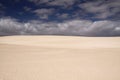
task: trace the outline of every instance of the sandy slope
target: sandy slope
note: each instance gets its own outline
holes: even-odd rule
[[[86,37],[56,36],[11,36],[7,37],[0,37],[0,80],[120,80],[120,37],[96,37],[98,38],[92,37]]]

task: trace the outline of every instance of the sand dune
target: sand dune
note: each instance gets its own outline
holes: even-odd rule
[[[82,37],[62,36],[8,36],[6,37],[0,37],[0,80],[120,80],[120,37]]]

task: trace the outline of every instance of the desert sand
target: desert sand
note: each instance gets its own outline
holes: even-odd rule
[[[79,37],[67,36],[7,36],[5,37],[0,37],[0,80],[120,80],[120,37],[83,37],[77,36]]]

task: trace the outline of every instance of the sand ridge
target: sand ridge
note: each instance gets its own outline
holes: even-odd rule
[[[58,48],[56,47],[61,48],[80,48],[78,47],[83,48],[120,48],[120,37],[113,37],[115,38],[109,37],[104,38],[106,37],[77,37],[61,36],[39,36],[41,37],[37,36],[26,36],[28,37],[24,36],[13,36],[11,37],[4,37],[0,38],[0,43],[6,44],[10,44],[23,45],[34,46],[49,47]]]

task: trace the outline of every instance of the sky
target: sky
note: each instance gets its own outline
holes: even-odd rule
[[[17,35],[61,35],[80,36],[120,36],[120,0],[0,0],[0,36]]]

